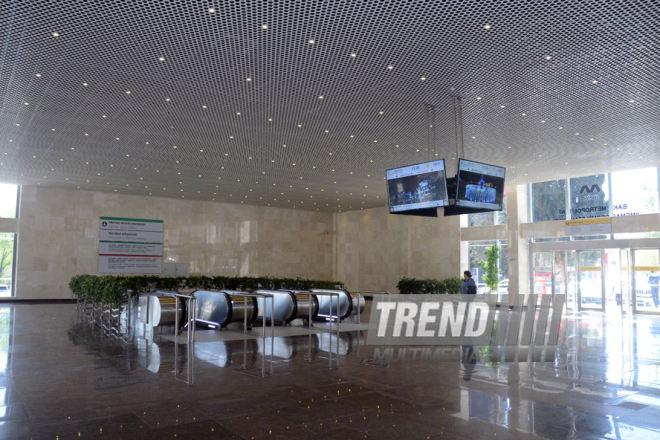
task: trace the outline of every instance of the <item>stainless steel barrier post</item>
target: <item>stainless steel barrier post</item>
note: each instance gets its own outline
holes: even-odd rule
[[[367,293],[376,294],[390,294],[390,292],[378,291],[370,291],[366,290],[368,291],[358,291],[358,304],[357,319],[357,323],[359,324],[361,323],[360,314],[360,300],[361,294]],[[366,302],[365,304],[365,310],[366,308]],[[366,296],[365,298],[365,303],[366,301]]]
[[[178,295],[175,295],[175,326],[174,333],[176,339],[178,337],[179,321],[179,302]],[[147,303],[147,323],[148,321],[148,311],[149,309],[148,304],[150,303]]]

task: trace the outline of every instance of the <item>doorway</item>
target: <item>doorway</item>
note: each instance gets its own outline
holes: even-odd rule
[[[566,294],[566,310],[571,311],[592,311],[610,314],[641,314],[660,315],[660,240],[653,238],[646,239],[612,240],[599,240],[579,242],[543,242],[530,244],[531,255],[530,262],[532,266],[530,283],[535,294]]]

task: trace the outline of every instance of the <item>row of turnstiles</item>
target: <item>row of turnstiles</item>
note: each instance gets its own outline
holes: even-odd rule
[[[340,289],[311,289],[309,290],[257,290],[253,293],[258,296],[245,296],[247,292],[227,290],[214,291],[210,290],[198,290],[188,295],[195,298],[195,324],[204,328],[221,330],[233,322],[252,324],[256,321],[266,320],[269,324],[272,319],[277,325],[288,325],[296,319],[301,319],[305,322],[309,320],[343,320],[352,315],[362,314],[366,305],[364,297],[354,298],[348,291]],[[176,292],[161,291],[140,294],[138,311],[139,320],[154,327],[175,325],[178,321],[180,327],[186,323],[184,317],[189,316],[187,308],[188,302]]]

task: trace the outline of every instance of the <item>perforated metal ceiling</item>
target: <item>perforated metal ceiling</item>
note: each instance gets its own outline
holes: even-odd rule
[[[456,169],[452,96],[463,97],[465,153],[469,159],[507,166],[507,184],[520,183],[657,165],[660,160],[659,7],[651,1],[363,1],[7,1],[0,3],[0,98],[0,181],[215,201],[337,211],[381,206],[387,201],[383,170],[443,156],[451,173]],[[435,145],[427,150],[426,102],[436,106]]]

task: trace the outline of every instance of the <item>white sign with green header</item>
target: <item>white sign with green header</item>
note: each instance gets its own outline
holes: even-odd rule
[[[100,217],[98,273],[154,274],[162,274],[163,220],[154,220],[108,217]]]

